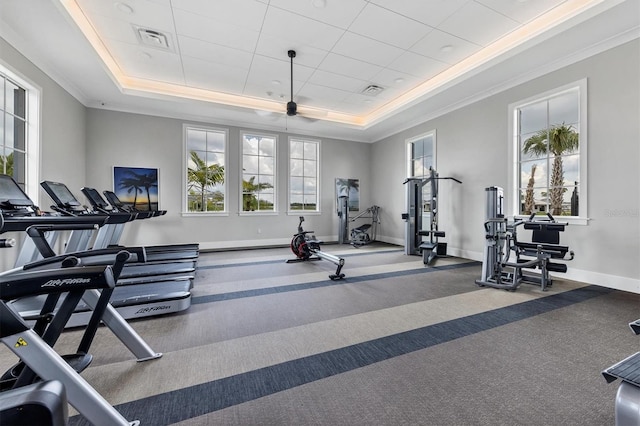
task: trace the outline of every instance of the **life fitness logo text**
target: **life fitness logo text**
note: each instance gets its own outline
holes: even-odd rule
[[[43,284],[42,287],[59,287],[68,285],[72,285],[87,284],[91,282],[91,278],[68,278],[66,279],[56,279],[50,280]]]

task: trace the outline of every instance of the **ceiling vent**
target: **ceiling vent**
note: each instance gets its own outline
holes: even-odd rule
[[[368,86],[361,91],[362,94],[369,96],[375,96],[377,95],[384,90],[384,88],[380,86],[374,85],[373,84]]]
[[[168,37],[164,34],[160,32],[153,30],[145,28],[135,27],[140,42],[144,45],[150,47],[166,50],[171,50],[169,44]]]

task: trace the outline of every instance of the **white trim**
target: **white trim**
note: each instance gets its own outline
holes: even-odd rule
[[[288,135],[287,158],[287,207],[286,211],[288,215],[313,214],[320,214],[321,212],[321,164],[322,151],[320,139],[317,139]],[[291,202],[291,189],[290,185],[291,179],[291,142],[293,141],[308,142],[317,144],[316,179],[316,210],[312,211],[306,210],[290,210]]]
[[[239,209],[238,207],[239,216],[252,215],[277,215],[279,210],[278,207],[278,163],[277,159],[278,151],[278,145],[279,139],[277,134],[271,134],[259,131],[243,130],[242,128],[239,132],[239,160],[240,166],[238,171],[239,175]],[[244,135],[249,135],[268,138],[272,138],[274,141],[274,146],[273,159],[274,163],[273,168],[273,182],[274,180],[273,194],[274,210],[243,211],[243,193],[244,157],[243,145]],[[257,157],[261,157],[259,153]]]
[[[518,143],[517,110],[526,106],[537,103],[562,94],[577,90],[579,95],[579,124],[580,144],[579,148],[580,162],[580,191],[579,216],[568,217],[562,216],[560,220],[579,225],[588,225],[588,191],[587,172],[588,140],[587,105],[588,91],[587,78],[581,79],[510,104],[508,106],[508,138],[507,151],[509,160],[508,167],[507,192],[510,202],[506,203],[506,216],[519,216],[519,166],[518,150],[514,147]]]
[[[183,217],[192,216],[200,216],[204,215],[219,216],[228,215],[228,195],[229,188],[228,184],[229,166],[229,128],[209,126],[200,124],[195,124],[183,123],[182,159],[182,209],[181,213]],[[219,132],[224,133],[225,139],[224,156],[225,160],[224,167],[224,210],[219,212],[192,212],[188,211],[187,171],[187,129],[199,130],[209,132]]]

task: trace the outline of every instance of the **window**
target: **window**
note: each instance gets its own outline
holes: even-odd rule
[[[277,137],[250,133],[242,133],[242,212],[251,212],[255,211],[266,212],[273,212],[277,210],[275,204],[276,198],[276,153]]]
[[[185,137],[186,168],[185,172],[186,178],[186,212],[227,212],[226,204],[227,200],[226,193],[227,172],[226,163],[226,150],[228,136],[227,131],[223,129],[206,128],[185,126]]]
[[[39,139],[38,132],[39,90],[6,69],[0,66],[0,173],[10,175],[33,199],[37,204],[38,184]]]
[[[319,176],[319,153],[320,141],[295,139],[291,138],[289,142],[289,211],[296,211],[319,212],[319,190],[318,186]]]
[[[418,178],[425,179],[430,177],[430,169],[435,167],[436,137],[436,132],[434,130],[422,135],[407,140],[407,154],[408,166],[407,177],[412,178]],[[431,189],[431,185],[427,185],[422,186],[423,214],[430,212]]]
[[[549,213],[554,216],[586,217],[586,80],[555,90],[532,100],[522,102],[511,106],[513,123],[513,138],[512,149],[514,154],[513,197],[516,203],[512,207],[516,215],[545,215]]]

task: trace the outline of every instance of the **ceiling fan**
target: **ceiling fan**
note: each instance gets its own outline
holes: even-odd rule
[[[291,68],[291,80],[290,78],[291,86],[291,97],[289,102],[287,102],[286,108],[286,112],[288,116],[293,116],[297,115],[297,105],[295,101],[294,103],[293,96],[293,60],[296,56],[295,50],[288,50],[288,57],[290,58]]]

